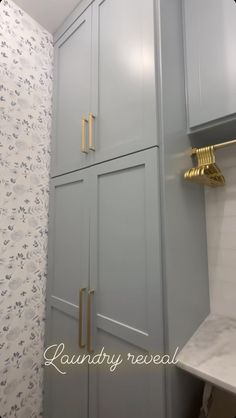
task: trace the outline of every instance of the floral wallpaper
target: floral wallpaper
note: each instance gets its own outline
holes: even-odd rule
[[[43,344],[44,340],[46,261],[47,241],[48,197],[50,147],[51,113],[53,51],[52,36],[10,0],[3,0],[0,4],[0,237],[1,241],[0,252],[0,417],[34,418],[42,416]]]

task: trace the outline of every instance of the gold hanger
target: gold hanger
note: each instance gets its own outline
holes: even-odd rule
[[[231,145],[236,145],[236,140],[230,141],[202,148],[193,148],[190,156],[196,156],[197,162],[197,167],[194,167],[188,170],[184,175],[185,180],[209,186],[210,187],[217,187],[225,185],[225,179],[219,167],[217,166],[214,151],[220,149],[224,148]]]

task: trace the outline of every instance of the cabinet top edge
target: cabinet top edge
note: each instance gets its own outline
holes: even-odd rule
[[[76,7],[64,21],[58,29],[54,32],[53,37],[53,43],[54,45],[75,22],[83,13],[93,2],[95,0],[80,0],[77,6]]]

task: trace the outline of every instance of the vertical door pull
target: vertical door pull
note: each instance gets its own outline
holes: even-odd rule
[[[89,115],[89,150],[95,151],[95,146],[93,136],[94,138],[93,124],[95,117],[91,112]]]
[[[86,345],[87,344],[83,343],[83,295],[86,290],[86,288],[81,288],[79,294],[79,346],[80,348],[84,348]]]
[[[88,292],[88,296],[87,313],[87,349],[89,353],[91,353],[95,350],[94,349],[92,345],[92,312],[91,314],[92,306],[92,299],[95,292],[95,290],[91,290]]]
[[[81,140],[81,151],[82,153],[86,153],[86,154],[88,153],[86,137],[86,126],[88,122],[88,121],[84,116],[82,119],[82,127],[81,125],[82,130],[81,135],[82,133]]]

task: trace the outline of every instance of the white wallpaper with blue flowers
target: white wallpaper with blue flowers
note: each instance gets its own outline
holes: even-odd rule
[[[3,0],[0,4],[0,237],[1,241],[0,246],[0,418],[37,418],[42,416],[43,346],[44,340],[46,263],[47,240],[49,170],[50,154],[51,108],[52,88],[52,71],[53,55],[52,36],[12,2],[8,0]]]

